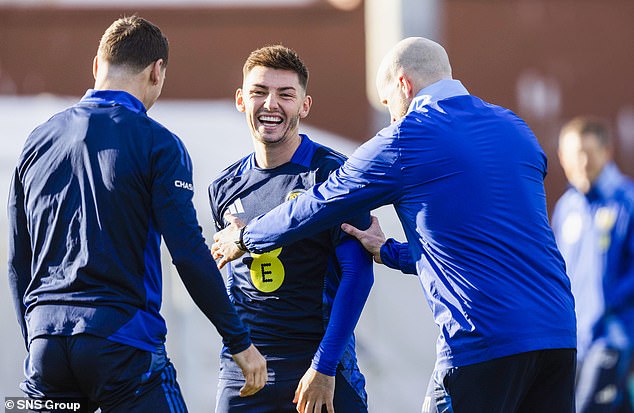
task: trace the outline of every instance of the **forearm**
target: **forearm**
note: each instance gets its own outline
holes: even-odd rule
[[[26,307],[24,302],[26,291],[31,280],[31,268],[32,256],[31,245],[24,208],[24,197],[22,187],[16,172],[13,177],[12,181],[7,210],[8,214],[9,236],[8,255],[8,280],[9,288],[20,328],[24,338],[26,347],[28,348],[28,334],[25,321]]]
[[[251,343],[248,331],[241,321],[227,295],[226,288],[221,276],[214,263],[196,262],[189,260],[176,264],[179,273],[188,292],[193,300],[203,313],[213,324],[223,339],[223,343],[228,349],[230,354],[236,354],[248,348]]]
[[[192,207],[185,205],[176,212],[175,205],[157,212],[161,224],[161,231],[179,274],[188,292],[196,304],[204,314],[213,324],[223,339],[224,345],[228,347],[230,353],[235,354],[247,348],[251,343],[247,329],[241,321],[227,295],[225,284],[206,244],[195,218],[195,212]]]
[[[323,338],[312,362],[312,367],[324,375],[334,376],[338,365],[346,346],[350,340],[369,294],[374,280],[371,257],[356,240],[346,239],[337,248],[337,256],[342,272],[341,281],[333,302],[329,323]]]
[[[28,349],[28,334],[26,326],[25,316],[26,308],[24,304],[24,297],[27,283],[22,282],[23,278],[16,273],[13,268],[10,268],[8,280],[10,293],[16,314],[18,323],[26,346]]]

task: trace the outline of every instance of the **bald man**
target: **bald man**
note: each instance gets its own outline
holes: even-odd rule
[[[574,412],[574,392],[576,332],[573,296],[563,262],[548,222],[543,181],[546,174],[546,157],[530,128],[515,113],[470,95],[460,82],[453,79],[448,57],[441,45],[424,38],[408,38],[398,43],[385,57],[376,76],[380,101],[388,108],[393,122],[362,146],[323,183],[240,228],[238,223],[215,235],[212,250],[221,265],[241,255],[242,250],[260,253],[300,239],[364,211],[388,204],[394,205],[408,241],[403,243],[385,239],[376,221],[366,232],[344,224],[345,230],[358,237],[378,262],[418,276],[440,331],[436,364],[423,405],[423,412],[507,413],[512,412]]]

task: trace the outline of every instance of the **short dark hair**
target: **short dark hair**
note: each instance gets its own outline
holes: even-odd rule
[[[276,69],[293,71],[298,75],[299,81],[302,87],[306,90],[309,76],[309,72],[304,63],[295,51],[282,45],[272,45],[260,48],[251,52],[243,67],[243,76],[246,77],[249,72],[256,66],[261,66]]]
[[[591,134],[595,136],[602,147],[606,148],[611,145],[611,139],[609,129],[607,123],[600,118],[589,116],[579,116],[570,120],[562,127],[561,136],[568,133],[573,132],[582,136],[587,134]]]
[[[113,22],[104,33],[99,43],[98,54],[111,64],[127,66],[138,72],[144,69],[150,64],[163,58],[163,67],[167,66],[169,50],[168,41],[159,28],[147,20],[137,16],[130,16],[121,18]]]

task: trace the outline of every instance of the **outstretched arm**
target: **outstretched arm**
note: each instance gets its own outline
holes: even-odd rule
[[[222,257],[219,266],[238,258],[242,254],[238,247],[240,240],[250,252],[262,253],[296,241],[343,222],[350,217],[369,211],[379,206],[392,203],[399,198],[401,190],[401,170],[399,158],[399,149],[396,144],[397,132],[392,128],[386,128],[354,152],[344,165],[329,175],[328,179],[292,200],[282,204],[265,214],[250,221],[242,232],[242,237],[238,226],[230,225],[214,237],[216,245],[211,249]]]

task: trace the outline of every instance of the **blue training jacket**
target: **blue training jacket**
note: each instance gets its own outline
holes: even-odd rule
[[[571,279],[573,293],[579,304],[577,313],[578,331],[578,357],[583,360],[590,345],[597,339],[605,340],[609,346],[616,348],[634,348],[634,182],[620,172],[614,163],[607,163],[586,195],[571,186],[558,201],[553,214],[553,229],[560,249],[566,261],[568,273]]]
[[[293,200],[249,222],[244,233],[244,242],[250,251],[259,252],[292,242],[358,213],[388,204],[394,204],[408,241],[404,262],[413,262],[440,331],[437,347],[437,368],[461,366],[528,351],[557,348],[574,348],[576,344],[574,304],[569,281],[548,221],[543,181],[546,174],[546,157],[529,127],[511,111],[485,102],[469,94],[458,80],[441,80],[420,91],[411,104],[407,116],[383,130],[355,151],[345,164],[326,181]]]
[[[167,129],[147,116],[145,107],[139,100],[126,92],[89,90],[80,102],[55,116],[35,129],[27,139],[12,180],[8,207],[10,235],[9,250],[9,282],[18,316],[26,342],[42,335],[69,335],[87,333],[153,352],[165,342],[166,326],[160,313],[162,286],[160,243],[162,234],[183,282],[196,303],[217,328],[232,353],[246,349],[251,344],[249,336],[228,298],[222,278],[203,239],[192,202],[193,190],[191,160],[182,142]]]

